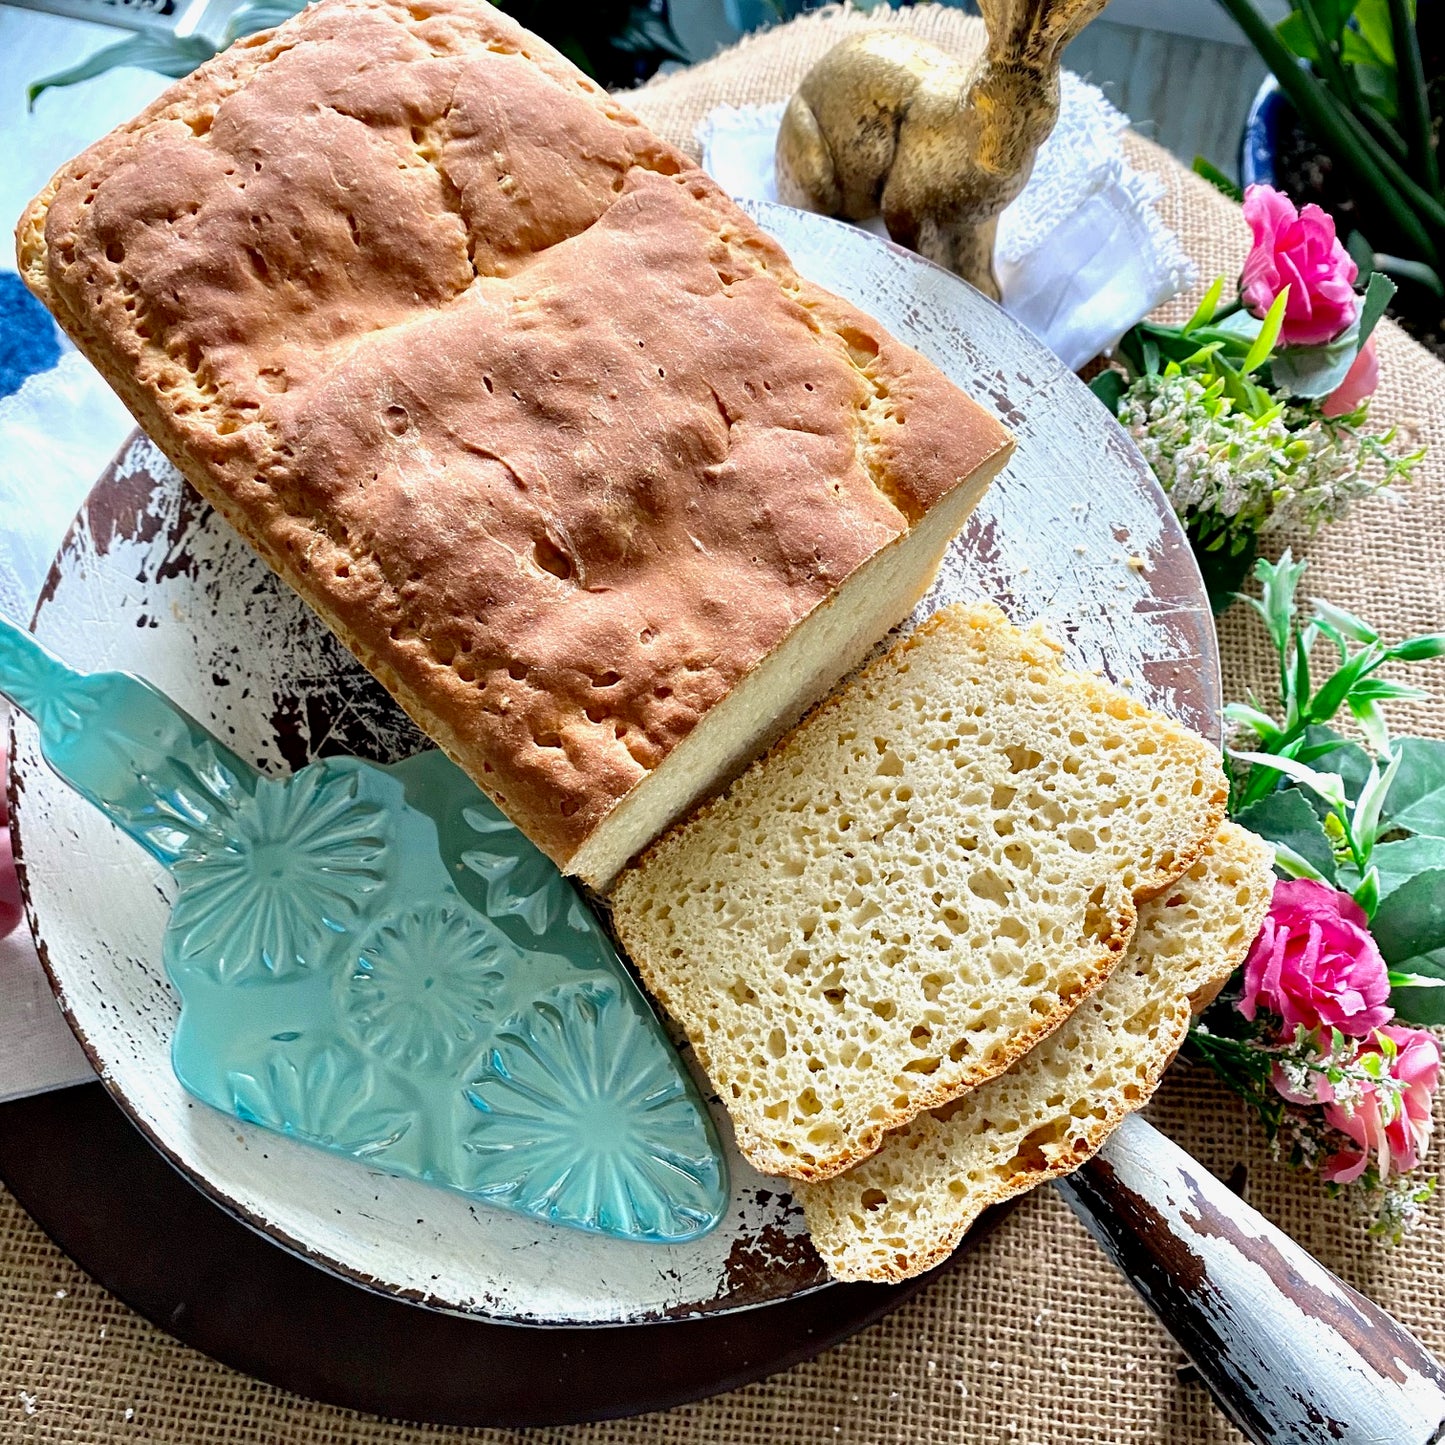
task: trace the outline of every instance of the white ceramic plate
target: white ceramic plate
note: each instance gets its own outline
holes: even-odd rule
[[[824,1277],[788,1193],[731,1154],[733,1201],[727,1220],[709,1238],[681,1247],[640,1245],[546,1227],[430,1187],[385,1175],[238,1122],[191,1100],[173,1077],[167,1051],[178,1008],[158,962],[169,901],[168,876],[41,764],[30,724],[16,726],[16,831],[33,931],[65,1012],[108,1087],[149,1139],[200,1187],[257,1229],[343,1277],[432,1307],[530,1323],[565,1325],[646,1321],[755,1305],[820,1286]],[[855,229],[772,205],[752,208],[810,278],[850,299],[927,356],[1017,433],[1019,451],[951,552],[920,616],[949,600],[993,597],[1018,621],[1041,616],[1052,624],[1075,664],[1098,668],[1145,700],[1208,732],[1218,701],[1218,669],[1209,610],[1186,541],[1140,456],[1100,404],[1052,354],[959,279]],[[264,769],[297,768],[320,752],[348,751],[389,761],[425,744],[380,689],[145,440],[138,437],[96,487],[57,560],[34,621],[38,636],[75,667],[127,669],[146,677]]]

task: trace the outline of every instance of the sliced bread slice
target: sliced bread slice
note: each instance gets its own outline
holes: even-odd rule
[[[616,931],[654,993],[686,1031],[734,1121],[740,1150],[761,1172],[826,1179],[875,1152],[887,1132],[998,1074],[1059,1024],[1106,979],[1133,936],[1137,903],[1168,887],[1206,848],[1221,821],[1227,789],[1215,748],[1095,677],[1063,668],[1058,647],[1037,630],[1013,628],[996,608],[981,605],[941,611],[812,715],[718,799],[666,836],[620,879],[612,897]]]
[[[814,1244],[836,1279],[897,1281],[922,1273],[948,1257],[983,1209],[1073,1169],[1094,1153],[1125,1115],[1146,1103],[1187,1034],[1192,1003],[1208,1001],[1242,961],[1261,924],[1272,894],[1272,851],[1259,838],[1226,822],[1211,849],[1161,897],[1142,906],[1136,935],[1123,965],[1062,1027],[1000,1076],[890,1136],[876,1155],[840,1177],[796,1189]]]

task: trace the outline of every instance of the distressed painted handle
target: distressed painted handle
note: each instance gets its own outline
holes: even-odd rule
[[[1073,1209],[1187,1354],[1222,1409],[1256,1445],[1425,1445],[1445,1439],[1445,1369],[1400,1324],[1329,1271],[1152,1126],[1135,1116],[1126,1119],[1097,1157],[1058,1186]]]

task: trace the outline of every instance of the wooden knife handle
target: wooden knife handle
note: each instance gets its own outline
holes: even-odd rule
[[[1137,1116],[1130,1116],[1092,1161],[1058,1186],[1075,1212],[1187,1354],[1222,1409],[1255,1445],[1422,1445],[1445,1440],[1445,1369],[1395,1320],[1322,1266],[1175,1144]]]

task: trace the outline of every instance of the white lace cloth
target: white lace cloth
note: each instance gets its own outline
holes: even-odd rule
[[[1034,171],[1022,194],[1000,217],[995,256],[1004,307],[1075,370],[1105,350],[1142,317],[1193,282],[1193,269],[1177,238],[1160,220],[1153,204],[1163,189],[1157,180],[1131,169],[1118,136],[1127,122],[1097,88],[1064,71],[1059,122],[1038,152]],[[783,105],[719,108],[710,113],[697,130],[705,168],[732,196],[777,201],[773,152]],[[886,236],[881,219],[864,225]]]

